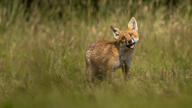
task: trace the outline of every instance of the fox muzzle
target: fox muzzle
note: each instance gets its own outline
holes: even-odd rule
[[[132,49],[135,48],[135,41],[132,39],[126,41],[126,45],[127,47]]]
[[[131,39],[126,41],[126,45],[128,46],[135,43],[134,40]]]

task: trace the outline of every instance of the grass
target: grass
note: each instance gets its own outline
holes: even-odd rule
[[[22,108],[45,107],[49,108],[58,107],[91,107],[96,108],[100,107],[111,108],[121,107],[126,108],[128,107],[133,108],[141,107],[152,108],[168,108],[172,107],[179,108],[192,107],[192,62],[192,37],[191,39],[192,30],[191,20],[188,13],[183,13],[178,9],[171,13],[166,11],[166,7],[162,7],[153,12],[151,8],[143,6],[136,11],[134,15],[130,12],[124,12],[120,13],[116,11],[106,17],[99,16],[93,20],[92,17],[84,20],[80,19],[74,15],[70,20],[62,19],[55,20],[42,15],[37,9],[33,11],[28,21],[26,15],[22,11],[22,7],[13,6],[16,12],[2,8],[0,8],[1,13],[5,12],[10,14],[1,14],[0,19],[0,103],[0,107],[9,108]],[[85,50],[91,42],[103,39],[113,40],[112,32],[110,30],[110,25],[123,29],[127,27],[127,23],[132,16],[136,17],[139,29],[140,40],[134,53],[131,68],[131,79],[125,83],[120,69],[113,74],[113,80],[110,84],[106,82],[97,85],[93,84],[88,84],[84,81],[85,77],[85,65],[84,56]]]

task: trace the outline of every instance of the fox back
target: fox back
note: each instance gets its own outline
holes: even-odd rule
[[[111,27],[115,40],[114,41],[104,40],[97,41],[92,43],[86,51],[85,57],[86,63],[86,76],[88,81],[93,81],[91,80],[97,79],[102,80],[108,77],[108,78],[112,78],[111,77],[112,72],[121,67],[124,75],[124,78],[127,79],[129,78],[129,70],[131,62],[132,55],[137,43],[139,39],[137,23],[134,17],[132,17],[128,24],[128,28],[121,30],[112,26]]]

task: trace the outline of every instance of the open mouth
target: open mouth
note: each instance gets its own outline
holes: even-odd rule
[[[127,47],[131,49],[135,48],[135,43],[134,43],[127,45]]]

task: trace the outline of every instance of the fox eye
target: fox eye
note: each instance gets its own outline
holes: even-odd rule
[[[129,33],[129,34],[132,38],[133,34],[133,33]]]

